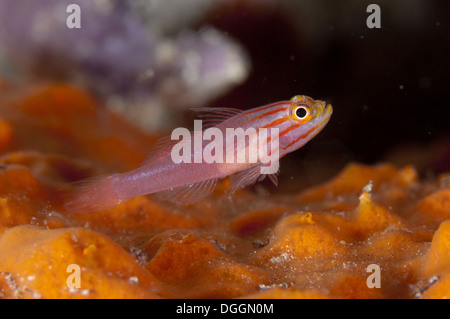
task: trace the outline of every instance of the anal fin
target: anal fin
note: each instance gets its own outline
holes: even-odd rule
[[[167,190],[156,193],[159,199],[165,200],[181,205],[187,205],[192,204],[202,199],[212,193],[215,187],[217,182],[217,178],[214,178],[191,184],[179,187],[172,188]]]

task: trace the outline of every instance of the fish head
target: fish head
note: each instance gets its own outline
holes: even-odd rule
[[[332,114],[333,110],[332,106],[321,100],[315,100],[307,96],[301,95],[297,95],[290,100],[289,113],[289,128],[286,132],[285,136],[280,136],[280,145],[285,154],[297,149],[301,147],[309,141],[321,131],[327,124]]]

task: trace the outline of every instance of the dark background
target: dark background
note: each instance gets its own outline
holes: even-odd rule
[[[214,101],[209,105],[248,108],[280,100],[286,100],[297,94],[303,94],[332,103],[334,112],[329,124],[317,137],[304,147],[282,160],[282,178],[291,177],[294,181],[306,176],[302,181],[313,183],[329,178],[348,163],[354,161],[371,164],[383,161],[390,161],[397,165],[414,164],[422,175],[432,175],[450,170],[450,143],[446,140],[450,133],[449,111],[450,65],[450,5],[448,1],[428,1],[426,6],[408,7],[418,1],[397,1],[325,1],[326,10],[317,15],[302,12],[301,7],[292,2],[287,15],[285,6],[261,5],[256,9],[249,4],[235,1],[208,13],[200,24],[209,23],[237,39],[249,52],[252,63],[252,71],[247,81],[222,98]],[[367,14],[366,9],[369,3],[378,3],[381,8],[381,29],[369,29],[366,25]],[[314,34],[309,33],[308,26],[314,20]]]

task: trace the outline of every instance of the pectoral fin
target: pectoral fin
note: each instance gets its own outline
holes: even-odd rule
[[[267,175],[265,174],[261,174],[261,163],[248,169],[234,174],[230,176],[230,186],[227,190],[227,192],[234,193],[237,189],[246,187],[253,184],[258,181],[262,181]],[[277,187],[278,184],[277,173],[273,174],[268,175],[270,179]]]

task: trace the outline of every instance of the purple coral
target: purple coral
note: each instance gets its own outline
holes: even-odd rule
[[[179,107],[200,106],[244,80],[248,73],[248,60],[244,51],[238,44],[213,28],[204,28],[197,32],[190,30],[184,26],[172,35],[163,35],[157,21],[147,21],[133,2],[76,0],[81,10],[81,28],[69,29],[65,23],[68,17],[67,6],[75,1],[69,0],[48,0],[44,1],[26,0],[1,0],[0,5],[0,43],[7,59],[4,63],[16,65],[18,70],[25,70],[24,74],[31,73],[80,82],[103,97],[119,96],[124,97],[138,94],[146,100],[145,107],[157,109]],[[165,9],[162,2],[154,10]],[[127,113],[130,103],[126,102],[124,109]],[[148,4],[147,10],[153,10],[152,5]]]

